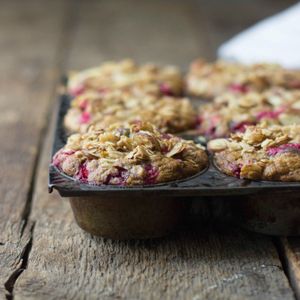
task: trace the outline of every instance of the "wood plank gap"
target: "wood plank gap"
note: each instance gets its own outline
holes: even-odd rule
[[[295,294],[295,298],[298,300],[300,299],[299,274],[299,267],[295,266],[295,262],[298,262],[299,260],[295,254],[291,246],[287,237],[279,237],[281,238],[276,238],[274,242],[277,248],[279,255],[279,257],[282,263],[283,267],[283,269],[288,279],[289,283]]]
[[[19,261],[18,267],[10,276],[7,280],[4,285],[7,292],[6,297],[7,300],[13,300],[14,298],[14,294],[13,294],[15,282],[26,268],[27,268],[28,264],[29,257],[32,246],[33,240],[33,233],[35,224],[34,221],[31,225],[30,230],[30,237],[28,241],[25,245],[20,256]]]
[[[39,134],[37,149],[37,154],[34,161],[30,182],[30,186],[28,191],[24,208],[21,215],[21,223],[20,238],[22,238],[26,228],[28,227],[28,223],[30,222],[29,228],[30,236],[21,253],[18,266],[9,277],[4,284],[4,286],[7,292],[6,297],[7,300],[14,300],[14,287],[17,280],[27,267],[33,243],[35,221],[30,221],[31,209],[32,209],[33,197],[36,185],[37,179],[36,177],[40,162],[44,143],[49,129],[49,124],[54,111],[52,101],[48,101],[48,108],[45,117],[45,122]],[[53,99],[56,93],[57,84],[63,75],[65,63],[67,57],[70,50],[72,37],[74,32],[76,22],[78,19],[78,7],[79,1],[67,0],[64,9],[66,16],[62,25],[62,28],[55,57],[57,71],[57,78],[54,78],[52,85],[52,91],[49,98]],[[0,246],[6,244],[0,242]],[[55,108],[58,105],[54,105]]]

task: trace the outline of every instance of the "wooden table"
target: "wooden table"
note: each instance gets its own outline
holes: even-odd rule
[[[0,113],[1,159],[0,238],[0,299],[17,299],[293,299],[300,296],[300,240],[296,238],[274,238],[246,232],[234,227],[200,226],[196,229],[183,229],[177,234],[161,240],[120,242],[93,237],[80,230],[74,222],[68,202],[61,199],[57,193],[47,194],[47,176],[53,130],[53,114],[56,104],[55,92],[59,79],[66,70],[92,66],[105,60],[132,57],[142,62],[174,63],[185,69],[190,61],[198,56],[214,59],[217,46],[224,40],[260,19],[283,9],[294,1],[259,0],[201,1],[160,0],[148,1],[121,0],[105,1],[16,0],[0,2]]]

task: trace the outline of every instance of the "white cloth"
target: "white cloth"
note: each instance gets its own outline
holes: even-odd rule
[[[220,47],[218,51],[218,57],[226,60],[239,62],[247,64],[262,62],[278,63],[287,68],[300,68],[300,3],[298,3],[278,14],[261,21],[252,27],[234,37]]]

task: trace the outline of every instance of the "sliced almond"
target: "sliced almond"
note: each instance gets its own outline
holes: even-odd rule
[[[185,149],[185,145],[184,144],[180,142],[181,143],[177,143],[166,155],[167,157],[171,157],[181,152]]]
[[[270,146],[270,145],[273,141],[272,140],[267,138],[267,139],[264,140],[261,144],[262,148],[266,148]]]
[[[209,141],[208,145],[208,149],[214,152],[217,152],[222,151],[226,149],[228,145],[228,141],[225,139],[217,139]]]

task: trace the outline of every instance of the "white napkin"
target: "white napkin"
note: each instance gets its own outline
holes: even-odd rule
[[[278,63],[287,68],[300,68],[300,3],[299,3],[289,8],[278,14],[261,21],[252,27],[239,34],[221,46],[218,50],[218,57],[230,61],[235,61],[247,64],[262,62]]]

